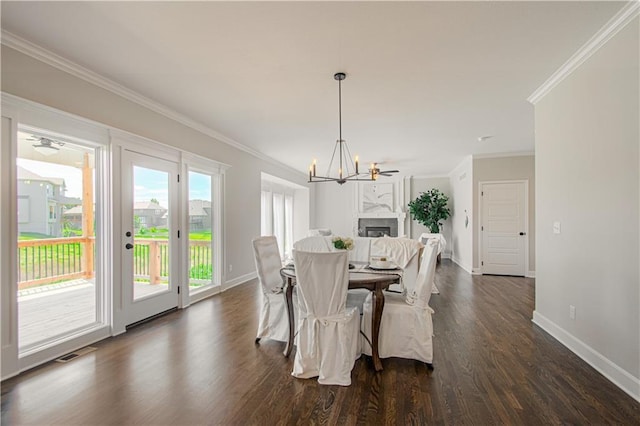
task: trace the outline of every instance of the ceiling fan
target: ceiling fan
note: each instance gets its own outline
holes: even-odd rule
[[[59,147],[63,146],[64,142],[57,141],[44,137],[39,137],[34,135],[27,139],[27,140],[40,142],[32,145],[35,150],[40,153],[44,155],[50,155],[54,154],[59,151]]]
[[[380,170],[379,166],[378,168],[378,163],[373,163],[373,167],[374,175],[387,176],[391,176],[392,173],[397,173],[400,171],[398,170]]]

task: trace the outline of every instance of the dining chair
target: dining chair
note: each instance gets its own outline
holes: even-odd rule
[[[292,249],[297,250],[317,252],[327,252],[332,251],[331,241],[331,237],[318,235],[314,236],[309,236],[295,242]]]
[[[348,263],[348,255],[345,251],[333,252],[311,252],[294,250],[294,260],[299,301],[298,318],[299,323],[296,335],[297,350],[295,355],[292,375],[299,378],[307,378],[318,377],[319,384],[349,386],[351,382],[351,371],[356,360],[360,355],[359,337],[360,325],[360,317],[356,308],[347,308],[346,303],[349,280]]]
[[[335,252],[336,250],[332,243],[332,237],[322,236],[310,236],[294,242],[293,248],[294,252],[298,250],[310,252]],[[353,290],[348,290],[347,299],[347,307],[356,307],[361,315],[362,312],[362,308],[365,298],[371,291],[364,289],[355,289]],[[352,258],[352,253],[356,250],[349,250],[348,254],[350,261]],[[369,244],[367,240],[367,245]]]
[[[421,256],[424,245],[419,241],[407,238],[382,237],[372,239],[371,244],[371,256],[384,256],[403,270],[402,279],[402,286],[395,285],[390,288],[396,292],[411,291],[415,286],[417,277],[419,270]]]
[[[378,343],[378,347],[380,358],[397,357],[419,360],[431,366],[433,359],[433,333],[432,316],[433,310],[428,306],[434,281],[438,242],[434,240],[427,243],[415,287],[405,295],[390,293],[385,295],[385,303],[381,321]],[[372,298],[368,296],[363,306],[362,331],[365,337],[371,342],[371,316],[373,315]],[[362,342],[363,353],[371,355],[371,348],[369,342]]]
[[[276,237],[272,236],[264,236],[252,240],[257,273],[262,292],[262,301],[257,334],[255,342],[258,343],[263,338],[287,342],[289,335],[289,327],[288,318],[283,290],[283,280],[280,274],[282,263]]]

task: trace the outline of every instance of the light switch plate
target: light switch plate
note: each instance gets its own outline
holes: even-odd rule
[[[557,222],[557,221],[553,223],[553,233],[556,234],[560,234],[561,232],[561,226],[560,222]]]

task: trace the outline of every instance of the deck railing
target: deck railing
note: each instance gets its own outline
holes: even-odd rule
[[[92,278],[94,271],[93,259],[94,255],[95,241],[94,237],[71,237],[18,241],[18,249],[19,269],[18,273],[19,289],[50,283],[80,278]],[[168,240],[139,238],[135,238],[133,265],[134,279],[141,281],[149,281],[152,285],[167,281],[169,273],[169,253]],[[213,272],[212,263],[211,241],[205,241],[194,240],[189,242],[189,278],[192,285],[204,284],[211,281]]]
[[[93,253],[95,241],[94,237],[74,237],[70,238],[58,238],[18,241],[18,258],[19,264],[18,273],[19,289],[59,281],[80,278],[92,278],[94,269],[93,262]]]

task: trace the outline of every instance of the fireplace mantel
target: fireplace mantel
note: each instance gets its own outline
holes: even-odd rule
[[[375,235],[367,235],[365,230],[361,224],[361,218],[367,226],[374,228],[384,228],[389,227],[393,228],[391,236],[401,236],[405,234],[405,225],[406,213],[402,210],[404,189],[403,179],[396,182],[368,183],[361,183],[357,186],[356,199],[353,218],[353,234],[356,236],[381,236],[384,231],[376,230]],[[390,224],[390,219],[394,222]]]

